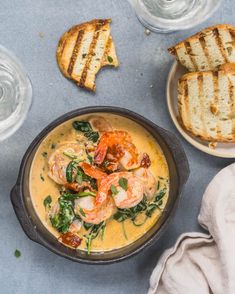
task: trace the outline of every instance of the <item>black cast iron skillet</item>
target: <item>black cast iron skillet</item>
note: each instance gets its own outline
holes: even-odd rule
[[[57,254],[74,261],[92,264],[102,264],[120,261],[137,253],[158,239],[165,229],[171,218],[179,200],[182,189],[188,178],[189,174],[189,168],[187,159],[183,149],[177,138],[171,133],[163,129],[141,116],[133,112],[126,109],[115,107],[100,107],[95,106],[75,110],[65,114],[60,117],[47,126],[33,141],[23,157],[17,181],[11,192],[11,199],[15,212],[22,227],[27,236],[32,240],[42,245]],[[143,126],[146,130],[150,132],[160,145],[166,158],[168,164],[170,176],[170,188],[168,201],[164,210],[160,218],[155,225],[140,238],[131,244],[122,248],[102,253],[97,253],[93,252],[88,256],[85,251],[71,249],[58,242],[56,238],[47,230],[40,220],[35,211],[31,199],[29,189],[29,175],[32,161],[37,150],[41,142],[54,128],[68,120],[84,114],[98,113],[100,112],[110,113],[126,117],[134,121]]]

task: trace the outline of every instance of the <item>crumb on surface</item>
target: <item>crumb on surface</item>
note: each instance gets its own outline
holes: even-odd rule
[[[209,148],[214,149],[216,148],[217,144],[217,142],[210,142],[208,145]]]
[[[149,29],[145,29],[145,33],[147,36],[151,34],[150,30]]]
[[[40,38],[44,38],[45,34],[43,32],[39,32],[39,34],[38,34]]]

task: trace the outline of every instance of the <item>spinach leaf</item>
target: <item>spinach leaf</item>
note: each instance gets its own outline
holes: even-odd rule
[[[21,253],[17,248],[14,253],[15,257],[18,258],[21,256]]]
[[[97,132],[86,132],[88,133],[84,133],[84,134],[88,139],[89,140],[93,142],[94,143],[98,141],[99,137],[99,133]]]
[[[150,203],[147,208],[145,213],[147,217],[151,217],[154,212],[158,206],[156,203]]]
[[[43,203],[45,208],[49,207],[50,209],[51,205],[52,199],[50,195],[49,195],[44,199]]]
[[[76,167],[76,163],[74,161],[70,161],[68,165],[67,164],[66,173],[66,179],[68,183],[72,183],[73,181],[73,177],[74,171]]]
[[[72,183],[74,180],[74,176],[76,173],[76,181],[78,178],[78,180],[81,185],[82,181],[89,181],[89,178],[91,177],[86,176],[81,168],[76,164],[79,164],[75,161],[70,161],[68,165],[67,164],[66,173],[66,180],[70,183]]]
[[[79,172],[76,177],[76,181],[80,186],[82,184],[83,180],[83,178],[81,174]]]
[[[114,196],[118,194],[118,191],[116,187],[112,184],[110,188],[111,192],[112,192],[112,196]]]
[[[78,165],[77,161],[73,160],[68,165],[66,169],[66,180],[70,183],[74,182],[76,179],[76,181],[80,186],[84,180],[84,182],[89,182],[91,186],[94,190],[97,190],[97,180],[85,174],[82,168],[79,166]]]
[[[93,224],[85,222],[84,221],[83,225],[86,230],[89,230],[93,225]]]
[[[89,196],[95,197],[96,195],[96,193],[91,191],[82,191],[84,192],[80,192],[77,194],[79,198]]]
[[[152,216],[156,209],[161,209],[161,205],[163,204],[163,197],[165,196],[166,192],[166,186],[164,186],[164,188],[159,191],[153,199],[152,201],[148,201],[146,197],[147,196],[144,196],[141,202],[137,205],[131,208],[127,209],[122,209],[118,208],[118,211],[114,214],[113,218],[117,221],[119,222],[123,222],[127,219],[131,220],[135,226],[139,226],[143,225],[146,221],[146,220]],[[146,218],[143,222],[139,223],[137,222],[137,218],[140,213],[145,213]],[[160,187],[160,184],[157,185]]]
[[[59,211],[55,216],[51,217],[51,223],[53,227],[57,229],[58,232],[62,233],[66,233],[75,218],[75,214],[73,208],[73,201],[69,200],[68,201],[65,197],[61,196],[58,201],[59,205]]]
[[[111,56],[107,56],[108,62],[111,63],[113,62],[113,58]]]
[[[119,181],[120,188],[121,187],[126,191],[128,188],[128,180],[125,178],[120,178]]]
[[[96,195],[97,194],[91,191],[82,191],[84,192],[80,192],[75,194],[67,192],[65,192],[61,195],[64,195],[62,196],[64,200],[73,201],[79,198],[90,196],[95,197]]]
[[[89,191],[85,191],[74,194],[66,191],[64,192],[62,192],[62,193],[58,200],[59,207],[59,211],[52,217],[50,219],[52,226],[59,232],[64,234],[68,231],[70,226],[74,220],[75,219],[79,219],[80,221],[81,217],[79,215],[75,215],[74,208],[74,201],[79,198],[84,197],[91,196],[95,197],[96,193]],[[81,207],[80,210],[81,215],[85,216],[85,213]]]
[[[87,132],[93,131],[92,130],[92,128],[89,122],[85,121],[74,121],[73,123],[73,127],[77,130],[84,133]]]
[[[91,187],[95,190],[99,189],[97,187],[97,183],[96,179],[93,178],[85,174],[81,167],[77,167],[77,172],[78,180],[80,181],[90,182]],[[76,182],[80,183],[78,181]]]
[[[63,154],[68,157],[72,159],[77,159],[77,155],[74,154],[74,153],[66,151],[64,151]]]
[[[86,138],[94,143],[98,141],[99,137],[99,133],[94,131],[93,130],[89,122],[85,121],[74,121],[72,125],[73,125],[74,129],[83,133]]]
[[[91,187],[95,190],[98,190],[97,181],[96,179],[92,178],[90,179],[90,183]]]
[[[90,182],[92,178],[84,173],[84,172],[81,167],[78,166],[77,169],[77,175],[79,175],[82,179],[82,181],[89,182]]]
[[[166,192],[166,187],[163,188],[163,189],[159,191],[159,193],[155,196],[154,201],[154,203],[156,203],[160,201],[160,199],[161,201],[164,196],[165,196]]]
[[[160,181],[158,181],[157,186],[157,192],[159,190],[160,186]]]
[[[145,195],[141,202],[137,205],[131,208],[126,209],[122,209],[118,208],[118,210],[114,215],[113,217],[116,221],[121,222],[125,221],[126,219],[130,219],[133,221],[135,220],[138,214],[146,210],[147,208],[147,199]]]
[[[89,154],[87,150],[86,151],[87,157],[91,165],[92,164],[93,164],[94,161],[92,156]]]
[[[86,215],[83,209],[81,207],[79,210],[82,216],[85,217]]]
[[[89,233],[83,236],[87,239],[86,243],[87,247],[87,252],[88,256],[90,254],[92,241],[94,239],[98,236],[101,231],[103,236],[106,225],[105,221],[102,222],[98,224],[93,225],[86,223],[87,224],[83,226],[88,230],[90,229]]]

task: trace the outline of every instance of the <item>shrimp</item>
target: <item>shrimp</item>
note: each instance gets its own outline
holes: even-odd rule
[[[77,183],[68,183],[66,179],[66,170],[67,166],[71,160],[72,159],[67,156],[64,154],[69,154],[80,159],[84,159],[86,158],[86,154],[84,148],[82,148],[82,146],[75,142],[68,142],[64,144],[63,144],[52,153],[48,161],[49,169],[49,170],[48,174],[50,178],[58,184],[60,185],[64,185],[66,187],[75,191],[78,191],[80,187],[79,187]],[[83,183],[84,185],[88,185],[88,183]]]
[[[108,197],[102,204],[97,205],[94,197],[88,196],[87,197],[83,197],[75,200],[75,213],[79,215],[83,221],[93,224],[98,224],[108,219],[114,214],[115,210],[115,206],[112,198]]]
[[[105,202],[110,193],[111,188],[114,187],[115,191],[112,196],[117,207],[122,209],[126,208],[130,208],[135,206],[143,199],[144,193],[144,185],[141,179],[135,176],[133,172],[117,172],[101,179],[100,183],[98,187],[98,192],[96,196],[96,203],[101,203]],[[127,183],[127,187],[123,187],[119,184],[121,179],[125,179]]]
[[[107,176],[107,174],[97,167],[95,166],[93,166],[85,162],[80,162],[79,165],[83,170],[85,174],[91,177],[97,179],[95,180],[99,180],[106,176]]]
[[[144,185],[144,193],[149,201],[150,200],[151,200],[155,194],[157,189],[157,182],[155,178],[149,169],[141,167],[135,170],[134,173],[137,177],[141,179]]]
[[[103,183],[107,184],[108,175],[102,171],[102,170],[97,167],[84,162],[81,162],[79,165],[83,170],[85,174],[97,180],[98,190],[98,192],[96,196],[96,203],[99,204],[103,203],[106,200],[107,196],[106,194],[101,194],[104,192],[100,191],[99,193],[100,187],[101,187],[105,184]],[[110,178],[113,176],[111,175],[108,177]]]
[[[75,234],[79,232],[81,230],[82,226],[82,222],[79,220],[75,219],[72,223],[69,228],[69,232]]]
[[[132,142],[131,137],[126,131],[113,131],[109,132],[105,132],[101,137],[98,145],[95,151],[95,155],[94,159],[96,163],[100,165],[107,159],[107,164],[105,165],[108,170],[114,171],[120,168],[127,170],[133,169],[139,167],[141,162],[140,155],[136,147]]]
[[[113,130],[111,125],[104,117],[97,115],[90,115],[92,116],[88,117],[88,121],[89,121],[93,129],[101,133],[105,132],[109,132]]]
[[[116,172],[109,175],[103,172],[98,168],[90,165],[87,163],[80,163],[79,165],[81,166],[86,174],[96,179],[98,184],[98,191],[96,195],[95,204],[100,205],[106,201],[110,194],[111,185],[114,185],[118,192],[114,195],[112,195],[115,203],[117,207],[122,208],[129,208],[134,206],[138,204],[142,200],[144,193],[145,185],[144,187],[145,182],[140,178],[136,176],[133,172]],[[119,182],[122,177],[127,181],[127,188],[126,190],[121,187]]]

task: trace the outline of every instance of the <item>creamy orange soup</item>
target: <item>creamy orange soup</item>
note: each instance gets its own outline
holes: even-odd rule
[[[134,143],[139,151],[148,153],[151,163],[149,169],[156,179],[158,187],[158,192],[164,187],[166,187],[166,191],[159,206],[150,217],[146,219],[146,215],[143,213],[138,216],[138,223],[144,223],[140,226],[135,226],[132,221],[128,219],[121,223],[112,218],[112,217],[106,221],[105,233],[100,235],[92,241],[92,251],[105,251],[119,248],[127,245],[135,241],[148,231],[158,220],[167,201],[169,188],[169,173],[167,163],[162,151],[155,139],[142,127],[129,119],[112,114],[98,113],[103,117],[112,125],[113,129],[127,131],[131,136]],[[57,201],[61,187],[52,180],[48,175],[49,168],[48,165],[48,159],[58,146],[64,142],[80,140],[81,134],[72,127],[72,122],[76,120],[86,120],[90,115],[84,115],[72,119],[59,126],[49,133],[39,146],[32,163],[30,177],[30,191],[33,204],[36,211],[42,223],[56,238],[60,238],[60,233],[52,226],[48,216],[48,211],[44,205],[44,200],[49,194],[52,199],[51,207]],[[79,233],[83,240],[77,249],[86,250],[86,239],[82,236],[88,233],[83,227]]]

